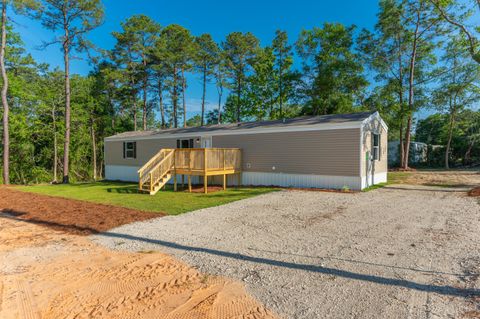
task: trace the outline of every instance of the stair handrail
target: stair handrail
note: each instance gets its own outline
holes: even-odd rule
[[[170,149],[160,149],[160,151],[158,152],[137,171],[137,173],[141,175],[146,169],[160,157],[167,151],[172,150]]]
[[[174,155],[175,151],[174,149],[170,149],[170,153],[169,153],[158,163],[153,167],[150,170],[150,174],[152,174],[157,170],[168,160]],[[155,180],[151,179],[151,187],[155,184],[162,178],[171,170],[173,166],[173,162],[172,161],[172,165],[167,169],[163,172],[161,172]]]
[[[172,149],[162,149],[157,153],[145,164],[137,171],[139,175],[139,188],[141,189],[143,185],[147,180],[149,173],[150,172],[151,172],[153,167],[156,166],[155,162],[162,161],[165,157],[165,153],[168,151],[172,151]]]

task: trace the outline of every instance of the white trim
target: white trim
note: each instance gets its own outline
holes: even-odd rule
[[[381,173],[376,173],[374,176],[374,183],[373,185],[381,183],[386,183],[387,181],[387,172],[383,172]],[[367,187],[372,186],[371,181],[371,175],[367,175],[369,176],[362,176],[361,180],[362,188],[363,189]]]
[[[377,119],[385,130],[386,131],[388,132],[388,127],[387,125],[381,117],[378,111],[377,111],[364,120],[362,122],[362,128],[363,126],[363,125],[372,121],[373,119]]]
[[[362,125],[360,131],[360,139],[359,156],[359,172],[360,176],[363,176],[362,168],[364,157],[363,141],[364,129],[364,125]]]
[[[136,137],[132,136],[124,137],[117,137],[113,136],[105,138],[105,142],[111,141],[142,140],[170,139],[189,138],[196,137],[230,135],[259,134],[262,133],[274,133],[293,132],[316,131],[342,129],[362,128],[364,121],[355,121],[351,122],[332,124],[318,124],[312,125],[288,126],[277,128],[265,128],[247,129],[249,128],[235,130],[225,129],[221,129],[202,132],[180,133],[166,133],[149,136],[140,136]]]

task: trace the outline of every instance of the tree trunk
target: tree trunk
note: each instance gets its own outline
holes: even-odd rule
[[[92,156],[93,176],[93,180],[96,181],[97,177],[97,158],[96,149],[95,130],[95,123],[93,117],[91,120],[91,132],[92,152]]]
[[[418,32],[420,20],[419,14],[418,12],[416,28],[413,43],[412,52],[410,60],[409,71],[409,91],[408,104],[407,125],[405,133],[404,150],[404,159],[402,167],[405,169],[409,169],[409,152],[411,136],[412,119],[413,115],[414,107],[413,108],[414,100],[414,76],[417,50]]]
[[[283,118],[283,55],[280,49],[279,55],[280,59],[279,57],[279,117],[280,119]]]
[[[145,73],[143,81],[143,110],[142,119],[143,129],[144,131],[147,130],[147,100],[148,80],[148,75],[146,71],[146,60],[144,56],[142,59],[142,62],[145,69],[144,71]]]
[[[217,124],[220,124],[221,122],[221,117],[222,113],[221,106],[223,91],[223,86],[221,83],[218,87],[217,85],[218,97],[218,109]]]
[[[403,138],[404,118],[404,99],[403,76],[403,67],[401,51],[401,43],[399,39],[397,39],[398,43],[398,56],[399,80],[399,84],[398,91],[400,107],[400,122],[399,135],[400,159],[399,163],[401,167],[404,163],[405,155],[405,150]]]
[[[9,107],[7,98],[8,86],[8,77],[6,71],[5,63],[6,33],[6,23],[7,15],[6,17],[7,1],[3,0],[2,3],[2,23],[1,30],[2,28],[0,55],[0,65],[2,76],[3,84],[1,92],[1,96],[3,107],[3,182],[6,186],[10,183],[9,174]]]
[[[177,84],[177,69],[175,65],[173,68],[173,88],[172,97],[173,113],[174,127],[177,128],[178,126],[177,106],[178,101]]]
[[[206,88],[207,72],[207,68],[206,64],[204,64],[203,69],[203,91],[202,100],[201,119],[201,126],[204,126],[205,106]]]
[[[133,115],[134,127],[134,131],[138,130],[137,129],[137,104],[136,95],[134,95],[133,108]]]
[[[161,127],[163,130],[166,126],[165,119],[165,112],[163,102],[163,84],[161,79],[159,77],[158,84],[158,89],[159,103],[161,119]]]
[[[457,93],[452,97],[451,95],[449,101],[450,118],[449,125],[448,138],[446,147],[445,152],[445,168],[449,170],[449,156],[451,145],[452,138],[453,134],[453,130],[455,122],[456,111],[457,107]],[[456,85],[457,65],[457,57],[455,54],[453,61],[453,67],[452,76],[453,76],[452,80],[454,85]]]
[[[142,122],[143,130],[146,131],[147,129],[147,90],[145,86],[143,89],[143,107]]]
[[[236,107],[237,107],[236,121],[237,123],[240,122],[240,118],[241,118],[240,114],[241,106],[240,108],[241,100],[241,90],[242,86],[241,84],[241,80],[239,77],[237,85],[237,103]]]
[[[399,131],[399,139],[400,157],[399,167],[403,166],[405,153],[404,150],[405,150],[404,145],[403,134],[404,126],[403,128],[404,122],[403,116],[401,116],[401,120]]]
[[[470,164],[471,162],[471,153],[473,148],[475,144],[475,139],[471,139],[471,140],[467,149],[464,156],[463,164],[466,165]]]
[[[56,122],[56,110],[55,105],[54,103],[52,110],[53,131],[53,141],[54,149],[53,168],[53,183],[57,183],[57,175],[58,175],[57,171],[58,153],[57,141]]]
[[[453,129],[455,118],[455,111],[452,111],[451,115],[450,116],[449,127],[448,138],[445,151],[445,169],[449,169],[449,156],[451,144],[453,133]]]
[[[186,81],[184,73],[184,67],[183,65],[181,70],[182,74],[182,93],[183,111],[183,127],[187,127],[187,117],[186,100],[185,94],[186,86]]]
[[[69,183],[69,157],[70,135],[70,116],[71,111],[70,98],[70,87],[69,64],[69,58],[70,40],[69,31],[67,26],[68,22],[67,21],[66,12],[64,12],[64,24],[65,40],[63,44],[64,53],[65,75],[65,139],[64,143],[63,176],[63,183],[65,184]]]

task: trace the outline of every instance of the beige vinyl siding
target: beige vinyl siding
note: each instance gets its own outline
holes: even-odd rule
[[[296,132],[269,133],[213,136],[213,147],[237,147],[242,149],[242,162],[244,171],[302,174],[330,175],[335,176],[360,176],[360,166],[359,162],[360,154],[360,128],[356,129],[342,129]]]
[[[388,152],[387,154],[388,148],[388,132],[380,125],[380,132],[381,136],[380,145],[380,160],[375,162],[375,173],[384,173],[388,171]],[[361,166],[362,176],[366,176],[366,155],[367,151],[371,152],[372,146],[372,131],[366,131],[364,135],[364,141],[362,149]]]
[[[176,148],[176,139],[151,139],[149,140],[140,140],[136,141],[136,159],[127,159],[123,158],[123,141],[105,141],[105,165],[115,165],[132,166],[141,167],[162,148]],[[135,139],[131,139],[130,141],[135,141]]]

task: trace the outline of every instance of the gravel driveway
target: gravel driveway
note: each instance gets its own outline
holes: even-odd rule
[[[96,241],[113,249],[142,250],[157,250],[171,254],[207,273],[230,277],[244,282],[251,293],[283,318],[447,318],[480,315],[480,202],[455,189],[403,185],[389,187],[365,193],[348,194],[306,191],[280,191],[225,205],[176,216],[165,217],[123,226],[95,237]]]

